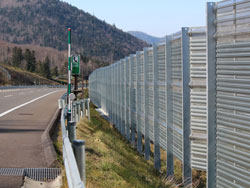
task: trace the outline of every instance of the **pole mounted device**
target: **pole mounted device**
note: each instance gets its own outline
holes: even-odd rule
[[[71,28],[68,28],[68,103],[69,101],[69,96],[71,92]],[[68,107],[69,112],[71,112],[71,108],[69,104],[69,109]]]

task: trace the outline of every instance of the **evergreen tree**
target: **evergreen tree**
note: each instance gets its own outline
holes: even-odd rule
[[[22,49],[17,47],[14,47],[12,51],[12,65],[16,67],[20,67],[21,65],[21,63],[24,58],[22,53]]]
[[[50,79],[51,77],[50,62],[49,57],[48,59],[48,55],[45,59],[45,61],[43,65],[43,76],[45,76],[45,77]]]
[[[36,70],[36,59],[35,52],[33,49],[31,56],[32,62],[30,71],[33,72]]]
[[[26,49],[24,56],[24,58],[26,62],[26,70],[31,71],[29,72],[34,72],[36,68],[36,60],[35,53],[34,49],[32,52],[28,49]]]
[[[58,67],[56,66],[54,67],[52,72],[53,76],[58,77],[59,73],[58,72]]]

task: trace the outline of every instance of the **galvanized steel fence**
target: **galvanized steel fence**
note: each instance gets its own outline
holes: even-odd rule
[[[182,28],[180,32],[167,36],[164,43],[154,45],[150,48],[146,48],[142,51],[121,60],[109,66],[95,70],[89,77],[89,92],[90,98],[95,105],[103,109],[108,115],[110,120],[121,133],[136,147],[139,152],[144,152],[146,160],[150,158],[150,142],[154,143],[154,164],[156,169],[160,169],[160,147],[167,151],[167,176],[174,176],[173,158],[176,157],[182,161],[183,179],[184,185],[190,185],[192,178],[192,169],[207,171],[207,187],[250,187],[250,105],[247,104],[250,100],[250,33],[250,0],[228,0],[217,3],[207,3],[207,27],[191,28]],[[142,139],[144,137],[144,148]]]

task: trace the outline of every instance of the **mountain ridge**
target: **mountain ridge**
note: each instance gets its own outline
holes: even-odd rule
[[[86,12],[70,5],[65,2],[57,0],[0,0],[0,24],[4,27],[0,27],[0,39],[11,43],[20,44],[29,44],[55,48],[56,49],[62,51],[67,50],[67,28],[72,28],[72,52],[79,53],[84,57],[86,57],[100,61],[107,62],[113,62],[130,54],[142,49],[148,45],[148,44],[115,27],[100,20]]]
[[[149,44],[158,43],[160,42],[164,42],[165,38],[164,40],[164,37],[156,37],[140,31],[128,31],[128,33],[139,39],[144,41],[148,43]]]

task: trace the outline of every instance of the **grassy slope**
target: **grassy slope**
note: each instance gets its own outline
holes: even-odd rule
[[[4,68],[8,70],[11,75],[11,79],[12,79],[11,83],[7,83],[13,85],[33,85],[35,80],[36,84],[47,85],[45,84],[52,85],[57,85],[59,84],[53,81],[43,77],[35,73],[33,73],[23,70],[19,68],[14,67],[1,64]]]
[[[137,152],[126,141],[111,125],[96,112],[93,105],[91,105],[91,122],[89,123],[86,118],[81,120],[81,121],[77,126],[77,138],[86,141],[86,160],[87,188],[130,188],[134,187],[138,188],[169,187],[181,187],[181,179],[182,175],[181,162],[175,158],[175,179],[172,183],[166,180],[165,176],[166,172],[166,152],[161,149],[161,162],[162,168],[160,173],[154,170],[152,158],[147,162],[144,157]],[[61,134],[60,128],[56,130],[56,135],[54,138],[54,143],[58,156],[57,166],[63,168]],[[206,175],[204,172],[193,170],[193,186],[191,187],[201,188],[205,187]],[[65,171],[63,179],[64,183],[63,188],[67,188],[66,182]],[[151,153],[153,153],[153,146],[151,143]],[[86,99],[88,93],[84,92]]]
[[[163,174],[161,174],[154,169],[152,160],[147,161],[132,148],[131,145],[127,144],[121,135],[104,119],[91,106],[91,121],[89,124],[86,118],[77,125],[77,137],[86,141],[86,160],[87,168],[86,166],[87,178],[87,187],[91,188],[93,187],[97,188],[100,187],[105,188],[118,187],[122,188],[133,187],[149,188],[158,187],[169,187],[166,182]]]

